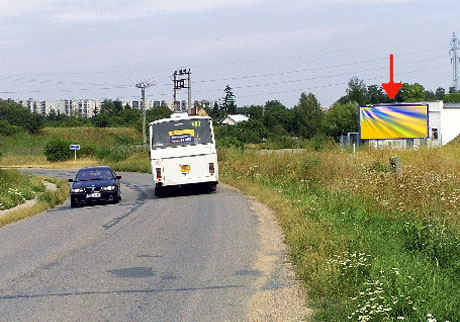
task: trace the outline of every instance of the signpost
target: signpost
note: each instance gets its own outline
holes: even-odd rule
[[[77,150],[80,150],[80,145],[75,144],[71,144],[73,145],[70,145],[70,150],[73,150],[74,152],[74,158],[76,162],[77,154]]]

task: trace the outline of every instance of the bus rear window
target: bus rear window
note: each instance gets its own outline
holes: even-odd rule
[[[178,120],[161,123],[153,125],[152,148],[155,149],[161,149],[171,147],[178,147],[213,143],[211,132],[211,124],[209,119],[187,119],[185,120]]]

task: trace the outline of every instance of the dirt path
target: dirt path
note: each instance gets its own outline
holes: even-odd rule
[[[312,311],[306,305],[305,300],[307,295],[301,290],[300,282],[296,279],[291,265],[288,261],[287,254],[287,246],[283,243],[284,235],[271,210],[261,203],[253,199],[253,205],[254,209],[258,215],[260,221],[259,225],[260,249],[255,269],[263,272],[257,282],[258,291],[251,300],[251,321],[303,321],[311,315]]]
[[[312,314],[312,310],[306,306],[306,301],[307,295],[301,288],[300,281],[296,279],[292,266],[288,261],[287,252],[287,247],[284,243],[284,235],[278,223],[272,210],[263,204],[250,197],[252,203],[252,207],[257,215],[259,220],[258,228],[259,242],[259,250],[253,272],[259,276],[256,282],[257,292],[251,297],[250,306],[249,321],[281,321],[285,322],[290,321],[304,321]],[[228,188],[238,191],[238,189],[225,184],[221,184]]]

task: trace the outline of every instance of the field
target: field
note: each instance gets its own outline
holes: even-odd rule
[[[147,155],[147,151],[141,147],[137,146],[142,140],[140,133],[137,130],[129,128],[106,128],[84,127],[78,127],[76,128],[44,128],[36,135],[25,132],[16,133],[2,140],[0,144],[0,166],[15,167],[27,166],[32,167],[62,167],[67,168],[89,166],[105,162],[105,163],[129,159],[130,156],[137,154]],[[46,143],[53,139],[61,139],[66,142],[71,142],[74,144],[80,144],[82,150],[78,153],[77,163],[72,160],[58,163],[48,161],[43,153]]]
[[[323,152],[307,151],[300,154],[262,155],[257,152],[245,152],[234,150],[221,150],[220,170],[224,180],[255,196],[275,210],[285,233],[291,259],[296,268],[297,276],[305,282],[311,305],[316,311],[314,319],[318,321],[460,321],[460,291],[460,243],[459,236],[460,164],[457,156],[460,151],[460,146],[454,144],[443,148],[400,151],[363,149],[354,154],[336,147]],[[396,179],[391,170],[388,159],[395,154],[401,157],[403,166],[402,178]]]

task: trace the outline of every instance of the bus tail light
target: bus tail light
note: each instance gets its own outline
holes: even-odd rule
[[[156,175],[157,181],[161,181],[162,177],[161,172],[161,168],[156,168]]]
[[[209,171],[212,176],[215,172],[214,163],[209,163]]]

